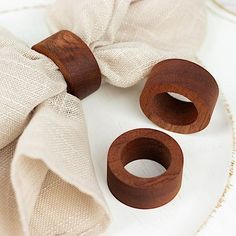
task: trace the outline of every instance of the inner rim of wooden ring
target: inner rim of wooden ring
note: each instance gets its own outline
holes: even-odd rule
[[[198,116],[198,111],[196,107],[193,102],[189,98],[190,102],[182,101],[173,97],[166,92],[162,93],[156,94],[153,99],[155,109],[155,113],[166,122],[175,125],[188,125],[196,121]],[[183,96],[185,95],[179,94]]]
[[[145,137],[141,137],[128,142],[126,145],[123,149],[121,155],[121,160],[124,167],[129,163],[136,160],[144,159],[148,160],[152,160],[162,165],[166,170],[169,168],[171,161],[171,154],[169,150],[162,142],[155,139]]]

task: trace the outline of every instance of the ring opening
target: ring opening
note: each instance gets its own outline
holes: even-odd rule
[[[177,99],[167,93],[160,93],[155,96],[154,101],[155,109],[155,113],[166,122],[167,122],[174,125],[188,125],[192,123],[196,120],[198,116],[198,112],[194,104],[190,101],[190,102]]]
[[[122,162],[126,170],[132,174],[136,175],[136,176],[149,178],[150,177],[158,176],[163,173],[164,173],[166,169],[170,166],[171,161],[171,157],[170,152],[166,146],[162,143],[161,142],[151,138],[138,138],[128,143],[124,148],[122,152]],[[131,162],[133,162],[137,160],[142,160],[143,163],[145,159],[146,160],[151,160],[160,164],[160,165],[157,164],[153,169],[157,171],[155,175],[152,167],[152,170],[148,173],[147,174],[148,165],[146,161],[146,169],[144,165],[142,166],[142,170],[137,170],[138,165],[134,168],[132,168]],[[131,169],[129,166],[131,165]],[[130,164],[128,167],[129,162]],[[149,164],[150,166],[150,161]]]
[[[155,161],[146,159],[141,159],[130,162],[125,167],[125,168],[128,172],[136,176],[143,178],[150,178],[154,177],[159,176],[165,172],[166,170],[162,165]]]
[[[169,92],[168,93],[169,95],[178,100],[186,102],[191,102],[189,99],[182,95],[177,93]]]

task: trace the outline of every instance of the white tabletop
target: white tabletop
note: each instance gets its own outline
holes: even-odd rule
[[[236,62],[235,58],[236,52],[236,16],[229,14],[219,7],[214,6],[211,2],[208,3],[210,16],[209,19],[209,23],[207,39],[202,49],[203,60],[204,60],[211,72],[212,72],[218,76],[221,87],[230,105],[231,110],[233,114],[233,119],[235,123],[236,117]],[[199,235],[209,236],[210,235],[219,236],[223,235],[232,236],[236,235],[236,226],[235,222],[236,216],[236,172],[235,165],[231,172],[232,172],[232,176],[229,187],[224,194],[218,207],[208,222],[206,226]],[[225,4],[225,6],[232,10],[236,9],[236,0],[219,0],[220,3]],[[203,53],[205,51],[209,53]],[[235,149],[234,151],[234,157],[235,155]]]

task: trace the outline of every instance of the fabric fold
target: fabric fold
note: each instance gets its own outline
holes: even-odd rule
[[[110,221],[108,209],[98,185],[91,160],[86,126],[80,100],[66,92],[66,84],[62,75],[55,64],[48,58],[30,49],[24,44],[18,41],[7,31],[1,29],[0,36],[0,51],[1,55],[0,62],[0,106],[1,110],[0,121],[1,128],[0,133],[0,185],[1,189],[0,196],[0,235],[8,236],[17,235],[54,235],[58,234],[75,235],[96,235],[104,232]]]
[[[73,0],[66,1],[58,0],[48,9],[48,15],[47,19],[49,27],[53,33],[65,29],[72,31],[84,40],[93,52],[97,60],[104,79],[109,83],[115,86],[122,87],[127,87],[132,86],[147,76],[153,65],[165,59],[172,58],[180,58],[195,61],[196,53],[204,39],[206,27],[206,15],[205,0],[169,0],[165,1],[159,0],[151,0],[147,1],[139,0],[83,0],[79,1]]]
[[[18,206],[22,206],[20,211],[25,227],[29,226],[30,235],[40,235],[71,234],[75,233],[79,234],[90,230],[92,235],[103,231],[109,221],[107,209],[97,183],[92,163],[90,157],[88,137],[82,109],[80,102],[78,99],[66,93],[62,93],[46,101],[37,107],[30,122],[19,139],[12,164],[12,182],[17,198]]]

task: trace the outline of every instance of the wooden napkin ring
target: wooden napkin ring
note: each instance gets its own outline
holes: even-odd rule
[[[189,61],[178,59],[170,59],[161,62],[155,65],[152,70],[147,81],[140,97],[140,105],[145,115],[153,122],[164,129],[184,134],[197,132],[205,128],[209,124],[218,96],[219,91],[217,83],[211,74],[199,65]],[[192,102],[186,102],[178,100],[169,95],[169,92],[177,93],[184,96]]]
[[[112,144],[108,152],[107,169],[107,178],[108,186],[112,194],[120,201],[129,206],[142,209],[147,209],[159,207],[171,201],[177,194],[181,186],[183,163],[183,154],[181,148],[175,140],[165,133],[152,129],[143,128],[141,129],[135,129],[127,132],[118,137]],[[148,159],[156,161],[166,168],[166,172],[159,176],[150,178],[144,178],[138,177],[128,172],[125,168],[126,165],[131,162],[140,159]]]
[[[86,97],[95,91],[100,87],[101,83],[101,73],[99,67],[95,58],[93,54],[87,45],[76,35],[69,31],[63,30],[53,35],[39,43],[33,46],[32,49],[48,57],[58,66],[66,81],[68,88],[68,92],[77,97],[81,99]]]

